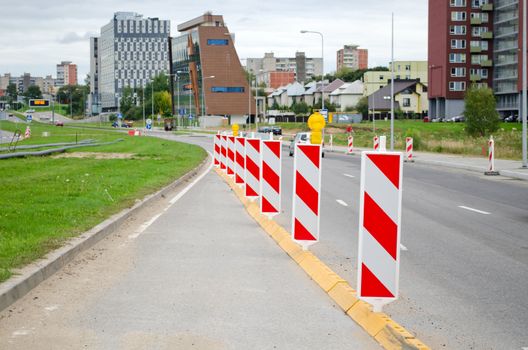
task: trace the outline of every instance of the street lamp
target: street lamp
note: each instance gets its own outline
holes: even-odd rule
[[[523,0],[523,25],[522,48],[522,63],[523,67],[522,72],[522,168],[528,168],[527,153],[527,110],[528,106],[527,97],[527,55],[527,22],[527,4],[526,0]]]
[[[204,103],[205,89],[205,80],[208,79],[212,79],[216,77],[213,74],[212,76],[202,77],[202,116],[205,117],[205,107]]]
[[[324,81],[324,40],[323,35],[322,33],[317,31],[301,30],[300,32],[304,34],[307,33],[312,33],[319,34],[321,37],[321,47],[322,69],[322,81]],[[322,95],[322,107],[323,111],[325,109],[324,100],[324,84],[323,82],[321,91]]]
[[[392,18],[391,41],[391,60],[392,64],[391,65],[391,98],[392,96],[391,103],[391,145],[390,150],[393,151],[394,149],[394,94],[394,13],[392,13]]]

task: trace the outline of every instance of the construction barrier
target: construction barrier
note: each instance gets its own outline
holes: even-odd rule
[[[216,134],[215,136],[214,134],[214,153],[213,151],[214,159],[214,165],[215,167],[219,167],[220,165],[220,150],[221,136],[220,134]]]
[[[494,156],[494,140],[492,136],[490,136],[490,138],[488,142],[488,160],[489,164],[488,165],[488,169],[485,173],[485,175],[500,175],[500,173],[495,169]]]
[[[411,137],[406,137],[406,146],[405,161],[408,162],[414,162],[413,155],[413,138]]]
[[[221,134],[220,153],[220,169],[226,172],[227,170],[226,161],[227,163],[227,137],[224,133],[222,136]]]
[[[235,183],[241,186],[245,185],[244,184],[245,160],[245,143],[246,139],[243,137],[236,137],[235,140]]]
[[[31,137],[31,130],[29,126],[27,126],[25,132],[24,138],[26,138],[26,139]]]
[[[320,205],[321,171],[321,165],[322,147],[318,144],[296,144],[294,163],[294,174],[292,216],[292,230],[293,240],[300,244],[305,251],[309,245],[319,241]]]
[[[374,151],[379,151],[379,138],[378,136],[374,136],[373,139],[373,147]]]
[[[245,178],[244,176],[245,184],[245,196],[253,201],[259,197],[260,181],[260,145],[261,139],[250,138],[245,140]]]
[[[385,137],[384,135],[379,137],[379,147],[378,151],[382,152],[386,152],[386,135]]]
[[[374,306],[374,312],[381,312],[383,305],[397,299],[398,295],[400,252],[400,239],[402,188],[402,175],[403,157],[400,152],[362,152],[361,161],[361,170],[358,259],[358,297]]]
[[[347,154],[353,154],[353,136],[351,135],[349,136],[348,137],[348,143]]]
[[[234,177],[235,157],[235,148],[234,150],[235,144],[235,137],[233,136],[227,136],[227,175],[230,176]]]
[[[282,141],[266,140],[261,142],[261,154],[262,160],[260,170],[260,193],[261,197],[260,204],[261,213],[266,215],[270,218],[275,215],[280,214],[281,206],[281,165],[282,145]]]

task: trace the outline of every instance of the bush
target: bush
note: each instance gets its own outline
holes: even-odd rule
[[[499,116],[496,110],[496,101],[492,89],[487,87],[483,88],[478,88],[473,86],[466,92],[465,101],[465,106],[464,115],[466,119],[466,132],[472,136],[484,136],[487,134],[497,131],[499,127]]]

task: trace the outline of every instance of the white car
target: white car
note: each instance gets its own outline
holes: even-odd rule
[[[311,132],[301,132],[296,134],[294,138],[292,139],[290,144],[289,147],[289,156],[294,156],[295,144],[309,144],[310,140]],[[323,143],[322,157],[324,158],[325,154],[324,149],[324,145]]]

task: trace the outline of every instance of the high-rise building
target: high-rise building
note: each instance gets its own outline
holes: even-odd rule
[[[302,82],[315,76],[319,76],[323,74],[323,65],[322,58],[312,58],[306,57],[304,52],[296,52],[295,57],[275,57],[273,52],[265,53],[264,58],[247,58],[246,69],[253,74],[255,74],[259,83],[262,81],[261,76],[273,71],[284,72],[295,72],[295,80]]]
[[[520,108],[519,101],[521,60],[519,59],[521,36],[519,31],[521,3],[517,0],[486,0],[429,0],[429,47],[428,52],[430,117],[449,117],[462,114],[464,110],[464,94],[471,85],[492,87],[497,100],[497,109],[502,115],[517,114]]]
[[[182,34],[178,37],[172,38],[171,43],[172,66],[171,71],[174,77],[171,81],[176,98],[175,104],[180,103],[180,115],[229,115],[231,122],[245,123],[247,114],[254,114],[255,108],[255,100],[250,97],[251,90],[243,70],[233,42],[233,36],[229,31],[221,15],[215,15],[208,12],[203,15],[178,25],[178,29]]]
[[[59,87],[67,85],[76,85],[78,81],[77,78],[77,65],[69,61],[63,61],[59,64],[57,64],[57,78],[55,82],[56,86]]]
[[[169,51],[170,21],[157,18],[144,18],[139,14],[131,12],[116,12],[110,22],[101,28],[100,37],[90,39],[91,70],[90,74],[92,86],[90,99],[92,112],[96,111],[117,111],[120,95],[125,87],[137,88],[144,87],[157,75],[161,73],[169,74]]]
[[[364,69],[368,68],[368,49],[360,49],[358,45],[344,45],[343,49],[337,50],[337,71],[345,67],[353,70]]]

